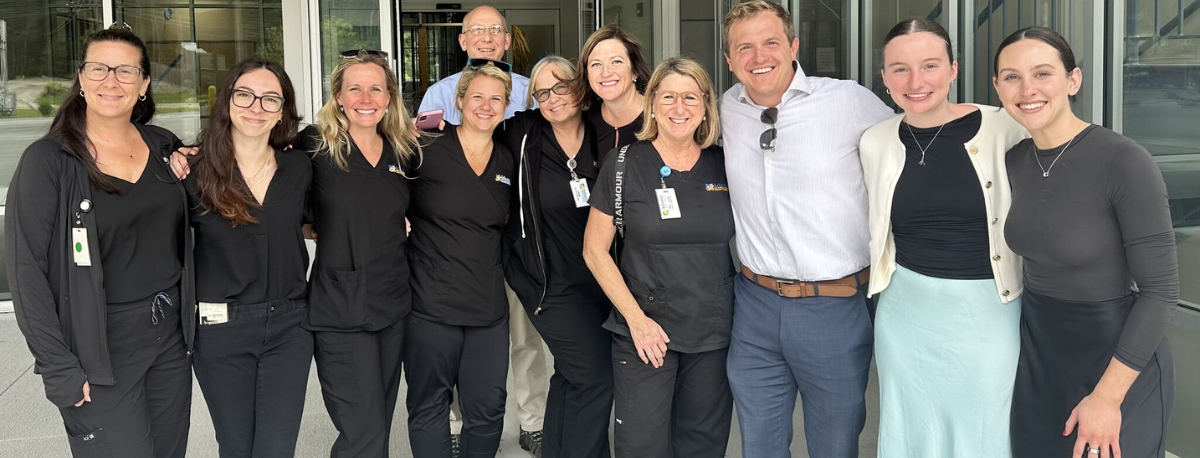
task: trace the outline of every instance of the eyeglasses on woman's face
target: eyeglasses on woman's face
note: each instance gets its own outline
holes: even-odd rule
[[[546,102],[549,99],[551,92],[558,95],[567,95],[570,91],[570,85],[565,82],[560,82],[553,85],[553,87],[536,90],[533,93],[534,98],[540,103]]]
[[[264,112],[273,113],[279,112],[283,107],[285,101],[285,97],[270,95],[258,96],[248,90],[234,90],[231,100],[234,106],[242,108],[251,108],[256,101],[260,101],[260,106]]]
[[[142,77],[143,71],[141,68],[131,65],[119,65],[114,67],[98,62],[84,62],[79,69],[80,74],[89,80],[94,81],[103,81],[107,76],[109,72],[114,73],[118,82],[129,84],[136,83]]]

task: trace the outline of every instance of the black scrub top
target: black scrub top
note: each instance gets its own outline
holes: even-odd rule
[[[405,221],[410,195],[407,164],[398,164],[392,146],[385,140],[384,150],[377,164],[372,166],[354,143],[347,158],[349,171],[338,168],[327,150],[317,151],[319,134],[311,125],[301,132],[297,142],[299,150],[308,152],[312,165],[311,208],[314,230],[317,234],[316,255],[309,282],[309,312],[305,322],[305,328],[318,331],[375,331],[388,326],[405,317],[411,310]]]
[[[539,209],[545,252],[547,278],[545,301],[553,303],[595,303],[598,299],[606,301],[604,294],[582,257],[583,249],[583,238],[591,206],[576,207],[570,184],[572,178],[568,164],[568,156],[555,138],[552,125],[544,122],[541,142],[538,181]],[[587,181],[589,191],[595,189],[599,168],[596,163],[595,131],[589,126],[584,128],[584,137],[581,147],[575,157],[575,175]]]
[[[142,300],[176,287],[181,277],[182,269],[182,245],[179,239],[184,223],[184,206],[174,181],[160,165],[152,162],[161,159],[152,152],[142,173],[135,183],[109,176],[110,182],[119,190],[119,194],[111,194],[93,186],[92,200],[97,230],[106,300],[110,304],[123,304]],[[116,307],[109,307],[109,313],[123,311]]]
[[[602,164],[606,161],[607,153],[616,148],[631,144],[637,141],[636,134],[643,126],[643,117],[639,116],[625,126],[613,126],[608,124],[602,116],[600,103],[595,103],[585,113],[587,120],[596,128],[597,134],[596,140],[600,154],[596,163]]]
[[[461,146],[456,128],[450,127],[425,150],[424,159],[412,184],[412,211],[409,217],[412,225],[410,261],[412,268],[413,313],[425,319],[455,326],[492,326],[506,319],[508,307],[501,261],[501,237],[507,221],[513,190],[511,185],[517,169],[511,154],[501,142],[495,142],[484,172],[477,176],[469,164]]]
[[[260,303],[282,299],[301,299],[307,297],[308,252],[301,229],[306,217],[312,169],[308,156],[300,151],[277,151],[273,154],[278,167],[270,181],[261,207],[249,209],[249,213],[257,219],[257,223],[234,226],[218,213],[207,208],[200,197],[196,175],[189,176],[185,183],[188,193],[192,226],[195,230],[195,249],[197,300],[204,302],[229,303],[235,305]]]
[[[696,353],[720,349],[729,346],[733,311],[733,285],[736,275],[730,247],[735,231],[722,150],[715,146],[704,149],[694,167],[688,172],[673,171],[664,181],[667,187],[675,190],[681,217],[677,219],[661,219],[655,189],[662,188],[659,169],[665,165],[658,151],[649,141],[638,141],[630,146],[626,154],[625,177],[622,195],[625,223],[624,245],[619,258],[619,267],[630,291],[646,315],[658,323],[670,339],[668,348],[677,352]],[[608,216],[615,213],[615,179],[618,150],[608,154],[589,203]],[[629,336],[630,331],[624,319],[615,308],[604,326],[612,332]]]

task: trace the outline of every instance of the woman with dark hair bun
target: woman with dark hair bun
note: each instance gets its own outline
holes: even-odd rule
[[[189,352],[196,329],[186,191],[166,162],[181,142],[168,130],[144,124],[155,114],[149,79],[150,64],[143,41],[126,28],[112,27],[89,36],[76,78],[47,135],[26,149],[9,187],[6,221],[6,266],[18,323],[33,355],[49,400],[59,407],[74,457],[164,458],[185,456],[188,433],[192,384]]]
[[[900,22],[884,37],[882,78],[893,100],[904,112],[872,127],[862,135],[859,150],[869,197],[871,276],[869,294],[880,294],[874,329],[880,392],[879,457],[949,458],[969,455],[1002,458],[1010,457],[1008,416],[1019,349],[1018,332],[1021,290],[1020,259],[1008,248],[1001,229],[1011,201],[1003,153],[1028,134],[999,107],[952,103],[947,98],[959,70],[949,35],[940,24],[921,17]]]
[[[1014,251],[1024,257],[1024,291],[1020,332],[1021,346],[1014,390],[1011,425],[1014,457],[1163,458],[1174,392],[1174,364],[1165,334],[1179,297],[1176,247],[1165,182],[1151,153],[1131,139],[1075,117],[1069,102],[1084,81],[1067,41],[1051,29],[1033,27],[1015,32],[1003,41],[996,52],[993,84],[1007,112],[1033,135],[1009,149],[1006,160],[1013,201],[1004,233]]]
[[[294,141],[299,123],[293,86],[281,65],[261,58],[249,58],[232,68],[212,108],[208,126],[201,135],[202,154],[194,157],[193,174],[184,182],[189,192],[191,220],[196,239],[195,254],[199,312],[194,369],[209,408],[222,457],[289,457],[294,455],[313,352],[313,335],[300,326],[307,310],[307,284],[308,254],[302,231],[313,173],[309,158],[302,152],[284,149]]]

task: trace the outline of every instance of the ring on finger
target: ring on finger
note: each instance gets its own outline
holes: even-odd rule
[[[1099,455],[1101,451],[1100,449],[1096,448],[1089,448],[1088,451],[1089,454],[1095,455]]]

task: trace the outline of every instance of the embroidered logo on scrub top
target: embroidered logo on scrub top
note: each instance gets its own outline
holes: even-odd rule
[[[388,169],[389,172],[399,174],[399,175],[407,177],[407,176],[403,168],[392,164],[389,164]]]
[[[728,192],[729,190],[727,184],[721,183],[709,183],[705,185],[705,191],[721,191]]]
[[[509,178],[501,174],[496,174],[494,180],[494,181],[503,183],[503,184],[511,186],[511,182]]]

